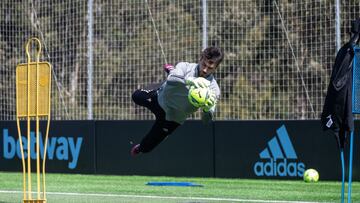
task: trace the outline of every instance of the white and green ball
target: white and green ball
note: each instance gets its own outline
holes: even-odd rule
[[[196,107],[200,107],[204,106],[209,96],[210,90],[209,88],[199,88],[191,87],[188,94],[188,99],[191,104]]]
[[[319,173],[314,169],[307,169],[304,173],[304,174],[303,178],[305,182],[317,182],[319,179]]]

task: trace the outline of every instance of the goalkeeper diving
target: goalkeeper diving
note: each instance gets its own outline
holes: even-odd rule
[[[146,153],[151,151],[178,127],[184,123],[188,116],[200,109],[202,110],[202,120],[206,123],[211,121],[216,108],[216,103],[220,96],[220,89],[213,75],[222,61],[224,57],[222,50],[216,47],[208,47],[202,51],[200,58],[198,63],[180,62],[175,67],[171,66],[165,66],[165,71],[168,72],[168,78],[160,85],[152,85],[143,89],[137,89],[132,95],[133,101],[138,105],[148,108],[155,116],[155,123],[139,144],[134,145],[131,150],[131,155],[135,156],[141,153]]]

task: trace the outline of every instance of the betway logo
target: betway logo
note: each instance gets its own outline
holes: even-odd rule
[[[305,165],[303,162],[299,162],[295,151],[290,139],[287,131],[284,124],[277,130],[277,135],[271,139],[268,143],[268,147],[265,148],[259,155],[262,160],[255,163],[254,167],[254,171],[257,176],[293,176],[293,177],[297,176],[302,177],[305,169]]]
[[[80,152],[83,139],[82,137],[78,137],[77,140],[74,140],[74,137],[49,137],[47,148],[47,158],[50,160],[56,159],[62,161],[68,161],[68,168],[72,169],[76,168]],[[14,138],[14,137],[9,135],[8,129],[3,129],[3,157],[6,159],[12,159],[16,156],[21,160],[21,155],[20,144],[19,140]],[[30,135],[31,139],[30,144],[30,150],[31,154],[30,155],[31,159],[36,159],[36,149],[35,145],[36,141],[36,137],[34,132],[31,132]],[[44,143],[40,132],[39,142],[40,144],[40,156],[42,160],[44,157]],[[27,157],[28,148],[27,143],[27,138],[24,136],[22,136],[22,140],[24,151],[24,155],[26,159]]]

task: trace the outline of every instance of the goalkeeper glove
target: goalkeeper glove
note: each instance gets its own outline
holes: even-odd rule
[[[186,84],[192,86],[196,87],[197,88],[205,88],[210,86],[210,81],[209,81],[202,77],[199,77],[195,78],[189,78],[186,80]]]
[[[204,112],[209,112],[210,110],[214,111],[217,100],[215,93],[212,91],[210,91],[208,97],[205,102],[204,106],[202,108]]]

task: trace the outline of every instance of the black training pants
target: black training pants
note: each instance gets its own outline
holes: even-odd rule
[[[156,86],[152,86],[152,87],[144,89],[138,89],[132,94],[132,98],[134,102],[138,105],[143,106],[147,108],[155,115],[156,119],[154,124],[150,130],[141,141],[139,151],[145,153],[149,152],[152,150],[170,134],[181,124],[179,124],[173,121],[169,121],[165,120],[165,112],[160,106],[158,102],[157,93],[157,88],[153,88]]]

